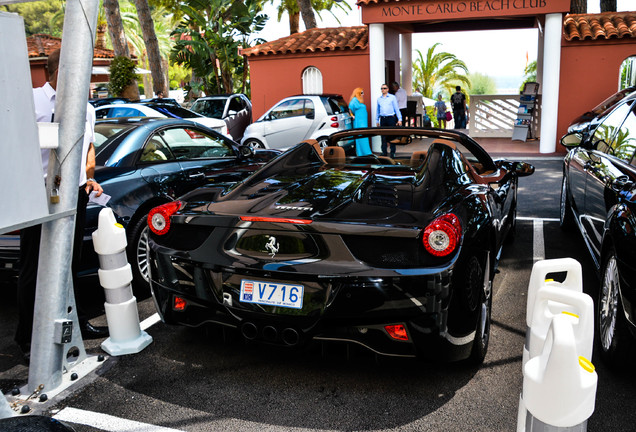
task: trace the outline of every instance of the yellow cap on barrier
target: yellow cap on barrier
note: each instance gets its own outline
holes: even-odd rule
[[[582,368],[588,372],[592,373],[596,370],[595,369],[594,365],[586,358],[582,356],[579,356],[579,363]]]

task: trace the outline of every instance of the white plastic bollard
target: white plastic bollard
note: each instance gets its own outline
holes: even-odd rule
[[[529,358],[529,345],[532,332],[534,309],[537,303],[536,300],[537,292],[544,287],[556,287],[575,292],[583,293],[582,276],[582,270],[579,262],[571,258],[561,258],[563,259],[544,260],[535,263],[533,267],[528,288],[528,294],[526,311],[526,339],[523,351],[523,366]],[[571,306],[551,300],[547,305],[554,314],[565,312],[577,313]],[[558,282],[550,279],[546,280],[547,276],[551,273],[559,273],[566,272],[566,277],[563,282]],[[544,336],[550,323],[548,320],[542,330]],[[540,342],[539,349],[544,345]]]
[[[580,263],[574,259],[570,258],[555,259],[539,261],[534,264],[531,274],[528,289],[527,309],[526,318],[527,326],[530,327],[535,303],[536,292],[545,285],[556,286],[566,289],[570,289],[579,292],[583,291],[582,269]],[[562,272],[567,272],[565,280],[561,283],[550,280],[546,281],[547,275],[551,273],[559,273]]]
[[[103,208],[99,214],[98,229],[92,234],[95,251],[99,255],[100,267],[98,274],[102,286],[105,292],[105,310],[107,318],[110,336],[101,345],[102,349],[112,356],[138,353],[152,342],[152,337],[140,329],[139,319],[136,299],[133,295],[131,286],[132,276],[131,267],[127,260],[126,251],[127,240],[125,231],[122,225],[117,223],[111,208]]]
[[[557,430],[562,431],[586,431],[587,421],[594,411],[598,377],[592,364],[588,359],[580,355],[576,342],[572,320],[565,315],[557,315],[552,320],[544,346],[540,355],[530,359],[524,367],[523,396],[527,412],[524,424],[517,427],[525,432]]]
[[[594,326],[594,306],[592,298],[584,293],[558,287],[545,286],[536,293],[532,322],[527,340],[528,359],[524,359],[523,366],[530,359],[540,354],[545,342],[551,322],[557,316],[563,315],[572,322],[574,340],[579,354],[589,359],[592,357]]]
[[[16,412],[12,410],[6,398],[2,392],[0,392],[0,419],[12,417],[16,415]]]

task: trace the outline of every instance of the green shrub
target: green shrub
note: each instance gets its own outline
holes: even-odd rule
[[[136,64],[130,59],[123,56],[118,56],[113,59],[110,68],[110,74],[109,89],[111,94],[116,97],[121,96],[125,88],[133,82],[139,79],[138,75],[135,72]]]

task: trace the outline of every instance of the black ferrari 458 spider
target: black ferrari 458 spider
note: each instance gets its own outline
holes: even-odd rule
[[[194,326],[212,322],[237,328],[246,339],[290,346],[302,345],[312,341],[338,341],[359,344],[379,354],[451,360],[468,359],[476,363],[483,361],[489,341],[492,283],[503,242],[515,229],[518,177],[532,174],[535,168],[523,162],[495,161],[469,136],[445,130],[404,128],[386,129],[369,128],[334,133],[324,149],[314,141],[303,142],[278,157],[212,202],[207,200],[205,188],[194,191],[180,200],[153,209],[148,216],[150,229],[150,277],[157,308],[165,323]],[[382,139],[398,143],[396,158],[377,155],[355,156],[355,148],[365,142],[378,151]]]

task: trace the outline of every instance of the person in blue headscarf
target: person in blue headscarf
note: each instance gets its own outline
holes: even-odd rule
[[[361,128],[368,127],[368,116],[366,107],[363,97],[364,93],[362,88],[358,87],[352,93],[349,104],[349,109],[353,119],[353,128]],[[360,139],[356,139],[356,155],[359,156],[371,155],[372,153],[369,143],[369,138],[362,138]]]

